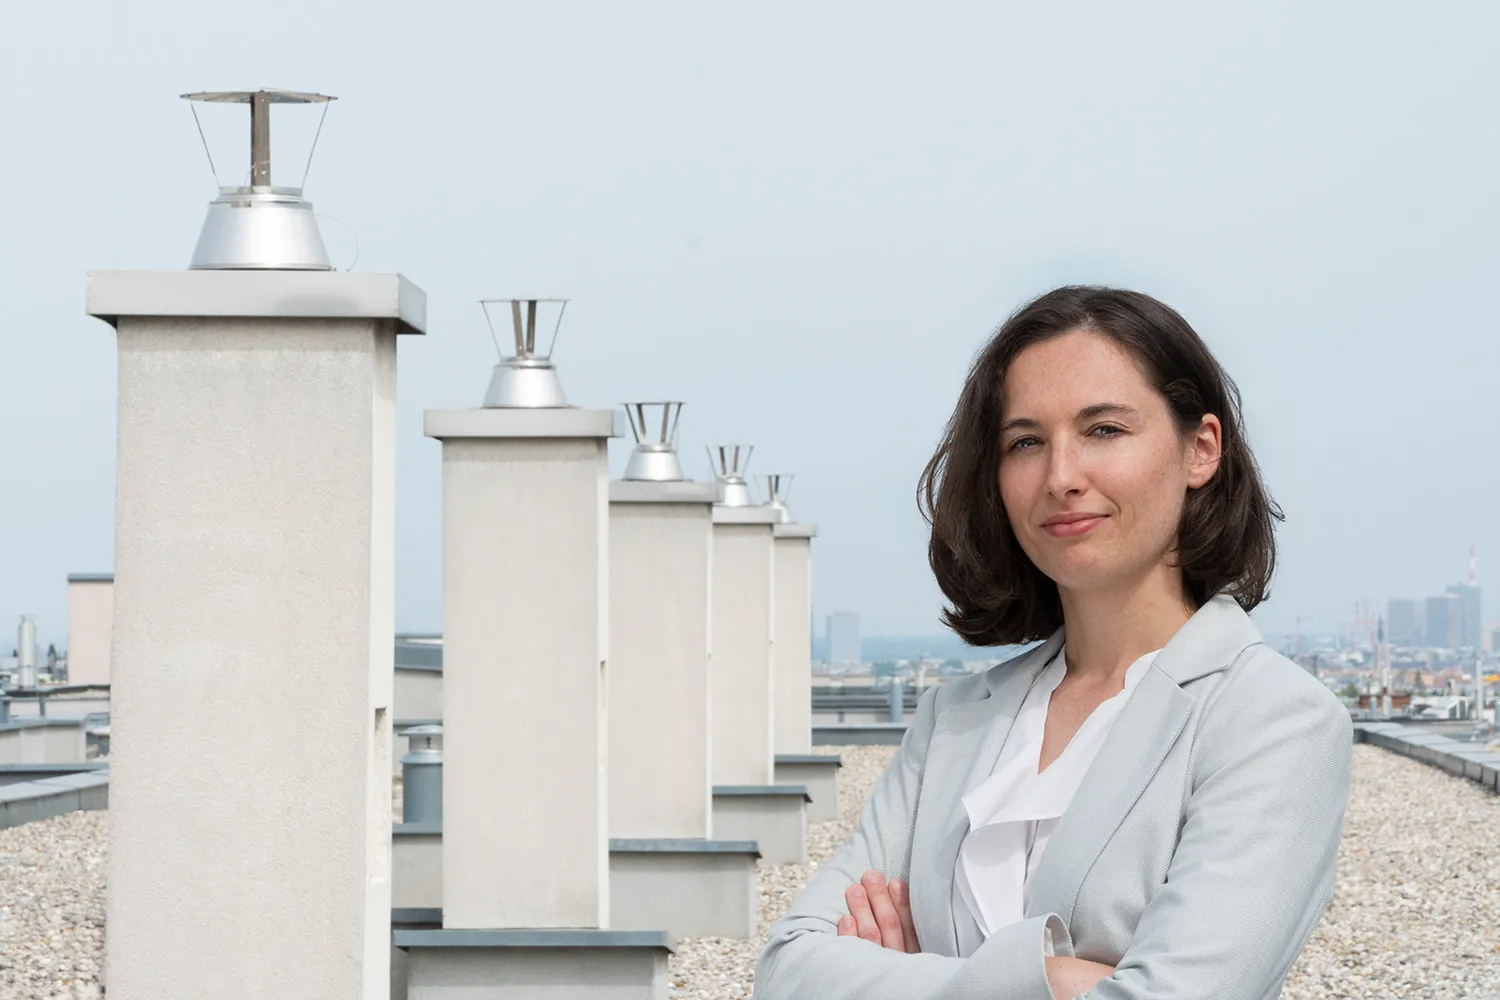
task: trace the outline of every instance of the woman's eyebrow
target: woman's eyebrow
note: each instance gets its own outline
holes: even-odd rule
[[[1134,408],[1122,403],[1104,402],[1090,405],[1080,410],[1077,419],[1084,420],[1106,415],[1127,416],[1139,415]]]
[[[1105,415],[1123,416],[1138,416],[1138,410],[1123,403],[1102,402],[1086,406],[1078,412],[1076,419],[1082,421]],[[1022,416],[1005,421],[1000,428],[1001,434],[1016,429],[1039,429],[1040,423],[1033,418]]]

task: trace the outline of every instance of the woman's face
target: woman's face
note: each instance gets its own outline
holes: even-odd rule
[[[1026,348],[1016,356],[1005,376],[999,487],[1007,516],[1025,554],[1062,589],[1077,591],[1110,588],[1135,581],[1160,568],[1174,548],[1187,489],[1205,484],[1218,466],[1221,427],[1217,417],[1207,414],[1196,432],[1185,439],[1178,432],[1166,400],[1151,387],[1126,349],[1104,336],[1079,329]]]

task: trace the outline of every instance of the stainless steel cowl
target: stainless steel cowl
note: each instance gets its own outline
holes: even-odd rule
[[[220,196],[211,203],[189,267],[195,269],[332,270],[311,203],[302,198],[300,189],[275,187],[221,188]]]
[[[248,104],[251,128],[249,185],[220,187],[218,196],[210,205],[189,266],[193,269],[332,270],[311,203],[303,198],[301,186],[273,186],[270,153],[270,107],[274,104],[324,104],[335,99],[326,95],[280,90],[251,91],[203,92],[181,95],[192,102]]]
[[[636,445],[628,461],[622,479],[630,481],[679,482],[686,479],[677,451],[678,424],[683,403],[675,401],[641,402],[624,404]],[[660,420],[655,419],[660,412]]]

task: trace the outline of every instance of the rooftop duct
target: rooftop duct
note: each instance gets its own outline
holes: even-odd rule
[[[707,448],[715,478],[719,485],[719,505],[731,507],[743,507],[754,506],[748,485],[744,477],[754,446],[736,445],[718,445],[716,458],[714,448]],[[744,451],[744,459],[742,464],[740,457],[742,447]]]
[[[492,299],[480,300],[500,361],[495,367],[483,404],[486,408],[556,408],[568,406],[551,355],[568,299]],[[500,346],[489,309],[500,303],[509,303],[514,329],[515,356],[506,357]],[[535,346],[538,303],[554,303],[560,306],[551,342],[546,353],[538,355]],[[524,326],[522,316],[522,304],[526,306]]]
[[[768,500],[762,505],[778,512],[779,520],[783,523],[792,523],[794,519],[785,501],[785,497],[789,492],[793,476],[789,474],[764,474],[759,477],[763,483]]]
[[[326,95],[276,90],[203,92],[180,95],[192,102],[249,104],[251,129],[249,186],[220,186],[220,195],[211,203],[189,267],[195,269],[332,270],[310,202],[302,197],[302,187],[272,186],[270,150],[270,105],[323,103],[325,116],[328,103],[335,99]],[[208,157],[213,170],[212,153]]]
[[[682,481],[686,479],[677,451],[677,438],[682,402],[666,401],[629,403],[624,406],[636,444],[622,476],[624,480],[668,482]]]

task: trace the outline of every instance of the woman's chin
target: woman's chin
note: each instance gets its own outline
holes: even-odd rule
[[[1083,553],[1072,553],[1070,558],[1059,560],[1043,572],[1061,589],[1076,592],[1107,589],[1117,581],[1121,574],[1116,567],[1103,564],[1100,560],[1091,558],[1078,558]]]

